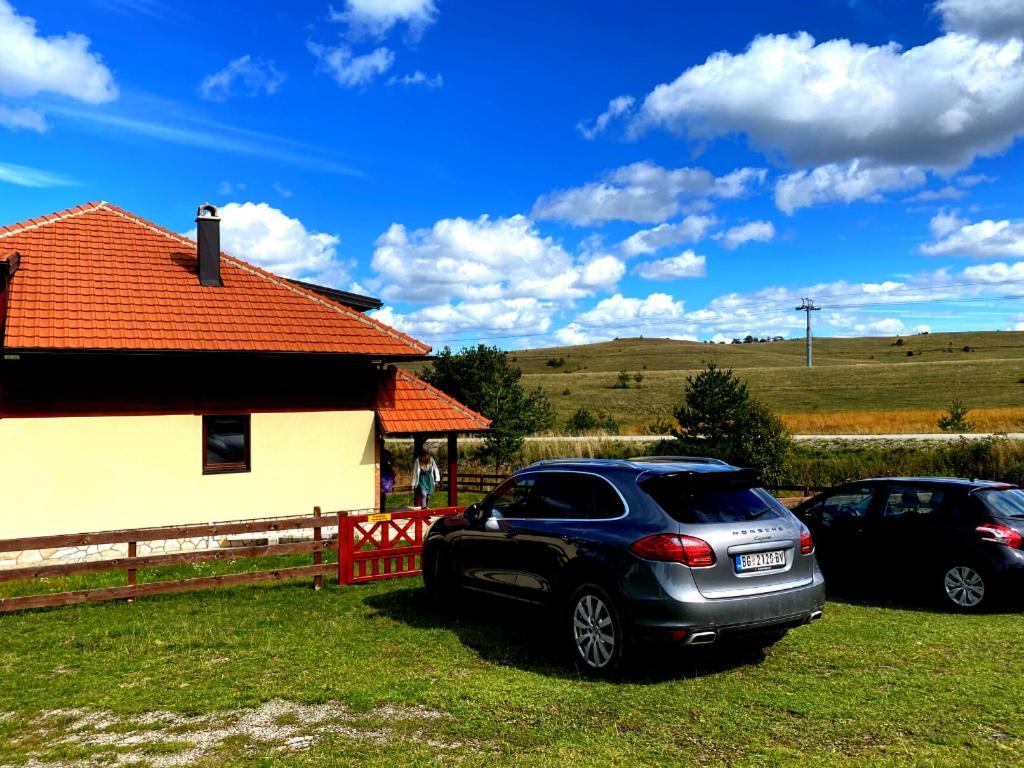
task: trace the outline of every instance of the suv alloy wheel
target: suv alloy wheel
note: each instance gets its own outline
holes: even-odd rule
[[[601,587],[592,583],[585,583],[575,590],[568,605],[569,636],[576,663],[586,673],[597,676],[609,676],[620,670],[625,659],[626,641],[621,615],[612,597]]]

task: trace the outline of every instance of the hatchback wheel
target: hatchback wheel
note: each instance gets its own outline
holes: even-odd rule
[[[977,610],[991,602],[990,589],[981,571],[970,565],[955,565],[945,571],[943,579],[943,586],[945,595],[955,608],[966,611]]]
[[[625,653],[625,637],[621,616],[614,601],[604,589],[595,584],[584,584],[575,591],[569,603],[570,636],[576,662],[589,674],[604,676],[610,675],[621,669]]]

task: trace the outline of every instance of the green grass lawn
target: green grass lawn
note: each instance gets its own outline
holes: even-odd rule
[[[451,617],[439,615],[426,604],[418,578],[315,592],[305,583],[250,587],[0,616],[0,765],[235,765],[239,766],[428,765],[818,765],[1024,765],[1024,655],[1020,614],[958,616],[918,609],[832,601],[820,624],[796,630],[763,657],[700,656],[685,660],[658,659],[655,670],[617,683],[581,680],[554,650],[537,614],[504,605],[476,605]]]

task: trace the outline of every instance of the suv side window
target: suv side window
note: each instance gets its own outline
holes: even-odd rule
[[[843,488],[827,497],[809,511],[812,516],[820,520],[822,525],[827,526],[855,520],[863,520],[867,515],[870,508],[875,491],[871,486],[855,486]]]
[[[928,518],[933,521],[937,519],[945,497],[945,492],[941,488],[933,486],[904,484],[889,486],[885,506],[882,513],[883,521],[899,520],[906,521],[923,521]]]
[[[533,476],[519,478],[513,477],[503,483],[488,496],[481,504],[481,508],[484,512],[486,517],[510,517],[517,518],[526,516],[535,479]]]
[[[530,516],[543,519],[583,520],[620,517],[625,511],[623,502],[609,482],[598,476],[583,473],[567,472],[545,472],[538,475]]]

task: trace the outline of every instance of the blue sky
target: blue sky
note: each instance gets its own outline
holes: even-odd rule
[[[182,232],[189,232],[199,202],[222,205],[225,249],[281,273],[378,295],[387,302],[380,317],[435,345],[486,342],[510,347],[576,343],[635,334],[721,340],[747,334],[799,336],[803,320],[792,308],[806,295],[825,307],[815,318],[821,336],[973,329],[1024,329],[1024,212],[1020,136],[1024,135],[1024,5],[1017,0],[754,2],[469,2],[462,0],[346,0],[281,3],[173,3],[168,0],[0,0],[0,218],[5,224],[100,198]]]

